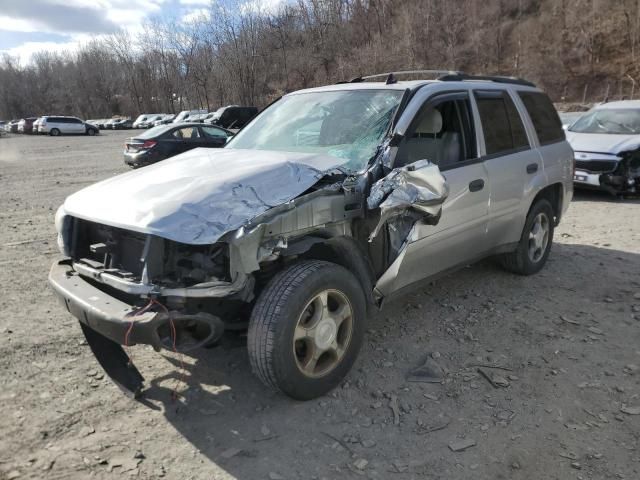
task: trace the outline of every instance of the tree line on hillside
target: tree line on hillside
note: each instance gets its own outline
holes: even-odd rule
[[[230,104],[264,106],[288,91],[339,81],[371,73],[421,68],[462,70],[471,73],[514,75],[530,79],[549,92],[555,101],[600,101],[604,99],[636,97],[636,83],[640,78],[640,0],[356,0],[300,0],[282,3],[276,11],[261,9],[259,0],[226,0],[214,2],[206,11],[187,20],[155,18],[145,23],[141,32],[135,35],[123,31],[91,41],[72,53],[38,52],[27,65],[5,54],[0,60],[0,119],[39,114],[72,114],[96,118],[118,114],[135,115],[141,112],[175,112],[189,108],[213,109]]]

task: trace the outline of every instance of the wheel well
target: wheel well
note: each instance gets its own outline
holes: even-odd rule
[[[373,288],[375,284],[375,276],[369,259],[363,251],[362,247],[351,237],[340,236],[328,239],[324,241],[312,244],[309,249],[302,254],[301,258],[307,259],[324,260],[341,265],[355,275],[361,285],[369,306],[374,305],[373,292]]]
[[[529,211],[539,199],[544,199],[548,200],[552,207],[554,212],[554,222],[557,227],[562,213],[563,192],[562,183],[557,183],[548,186],[540,190],[532,201]]]

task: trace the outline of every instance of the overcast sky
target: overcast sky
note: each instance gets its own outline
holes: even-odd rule
[[[140,29],[143,21],[151,16],[171,17],[182,19],[187,19],[207,9],[211,0],[0,0],[0,52],[7,52],[12,55],[20,57],[22,62],[26,63],[33,52],[44,50],[54,51],[72,50],[93,36],[110,33],[122,27],[133,32]]]

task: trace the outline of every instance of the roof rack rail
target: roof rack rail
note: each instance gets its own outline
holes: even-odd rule
[[[399,71],[389,72],[359,77],[363,80],[367,80],[375,78],[388,78],[390,74],[394,76],[403,75],[427,74],[435,76],[458,75],[463,74],[462,72],[449,70],[411,70],[407,71]]]
[[[534,83],[517,77],[501,76],[493,76],[471,75],[466,74],[462,72],[458,72],[455,74],[448,74],[437,78],[437,80],[444,81],[489,81],[498,83],[520,85],[524,86],[537,87]]]
[[[489,81],[498,83],[537,87],[534,83],[517,77],[501,76],[470,75],[461,71],[445,70],[436,70],[416,70],[389,72],[364,76],[357,77],[347,81],[338,82],[339,84],[348,83],[358,83],[377,78],[386,78],[386,84],[395,83],[397,75],[413,75],[424,74],[432,76],[434,80],[445,81]]]
[[[337,82],[337,84],[354,83],[359,83],[376,78],[385,78],[385,81],[389,83],[396,83],[393,81],[397,75],[406,75],[427,74],[431,76],[435,79],[439,76],[454,75],[462,74],[462,72],[449,70],[411,70],[409,71],[396,71],[370,75],[357,77],[350,80]]]

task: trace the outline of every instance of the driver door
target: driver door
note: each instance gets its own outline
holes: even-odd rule
[[[408,236],[406,248],[379,280],[376,289],[384,296],[423,279],[478,258],[487,248],[487,228],[489,204],[489,185],[486,167],[478,154],[474,123],[474,116],[468,92],[439,94],[427,100],[414,119],[398,150],[394,167],[402,166],[424,158],[437,164],[449,188],[449,195],[442,207],[441,217],[436,226],[418,222]]]

